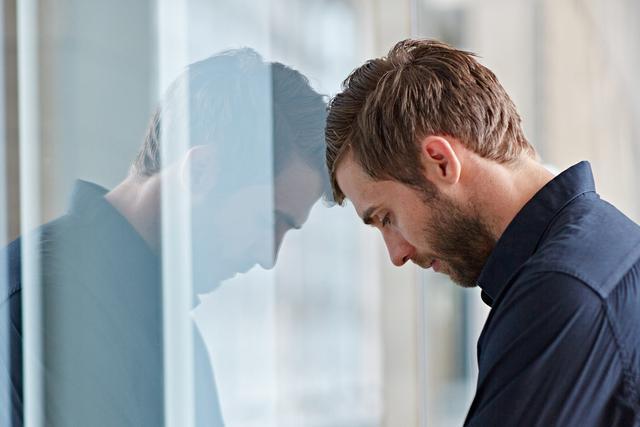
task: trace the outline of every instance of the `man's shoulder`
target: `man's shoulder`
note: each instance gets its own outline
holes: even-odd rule
[[[523,274],[562,274],[570,276],[588,287],[602,298],[606,297],[629,271],[640,261],[640,226],[627,217],[612,205],[598,198],[592,199],[584,198],[576,201],[562,210],[554,220],[536,251],[522,268]]]
[[[38,227],[22,236],[18,237],[6,246],[0,249],[0,305],[22,291],[22,261],[23,253],[38,255],[36,261],[40,267],[50,264],[58,252],[64,247],[69,247],[69,243],[73,240],[74,232],[69,232],[77,228],[78,224],[71,215],[65,215]]]
[[[498,361],[507,354],[517,350],[514,345],[528,349],[523,357],[544,352],[545,346],[570,332],[571,337],[586,337],[606,323],[606,310],[599,295],[581,280],[573,275],[551,270],[545,271],[523,269],[517,275],[492,311],[479,341],[479,347],[483,356],[483,360]]]
[[[491,411],[497,420],[512,410],[520,414],[532,413],[546,414],[547,420],[571,419],[575,414],[577,404],[581,405],[582,419],[589,419],[612,399],[618,399],[618,385],[623,375],[624,366],[620,361],[619,345],[611,326],[608,310],[599,295],[575,275],[552,270],[546,271],[522,270],[490,315],[478,343],[479,372],[478,387],[473,413],[481,420]],[[572,396],[571,412],[559,414],[567,396]],[[531,394],[531,390],[537,390],[542,392]],[[599,384],[594,389],[591,384]],[[481,421],[476,425],[486,425]]]

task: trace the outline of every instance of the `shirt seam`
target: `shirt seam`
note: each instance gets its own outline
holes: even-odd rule
[[[627,352],[620,339],[615,323],[611,317],[610,311],[610,307],[607,303],[605,307],[606,318],[614,338],[622,366],[622,374],[623,390],[622,397],[625,403],[637,409],[640,408],[640,404],[637,403],[639,393],[636,385],[638,380],[638,376],[631,365],[631,360]]]
[[[548,263],[544,265],[544,268],[535,268],[525,262],[509,277],[501,291],[493,302],[492,310],[496,306],[496,302],[501,301],[514,284],[518,282],[519,278],[524,274],[532,274],[557,273],[566,275],[578,280],[583,286],[587,288],[599,298],[602,303],[606,298],[591,285],[588,280],[577,272],[566,268],[562,264],[552,263]]]
[[[612,310],[608,298],[604,300],[606,318],[613,335],[619,354],[622,365],[623,396],[624,402],[639,411],[640,407],[640,393],[638,389],[638,384],[640,376],[633,366],[630,355],[623,343],[618,328],[618,323],[611,312]]]
[[[530,273],[559,273],[567,275],[572,277],[578,280],[587,288],[596,295],[602,302],[606,302],[606,297],[603,293],[599,292],[593,284],[589,280],[586,276],[584,276],[578,271],[568,268],[562,264],[556,263],[548,263],[542,268],[532,268]],[[526,269],[526,265],[522,267]]]

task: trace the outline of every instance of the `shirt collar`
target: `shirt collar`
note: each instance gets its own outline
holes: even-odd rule
[[[117,252],[130,251],[129,256],[134,257],[145,265],[157,267],[159,260],[142,237],[122,214],[104,197],[108,190],[96,184],[81,180],[76,180],[72,194],[68,213],[73,216],[92,229],[94,237],[99,240],[106,252],[112,248],[121,248]]]
[[[89,212],[93,212],[98,209],[102,208],[102,209],[111,207],[113,209],[104,197],[108,191],[104,188],[96,184],[81,180],[77,180],[74,185],[69,210],[68,209],[69,214],[82,218],[86,216]]]
[[[548,227],[557,213],[578,196],[588,192],[595,192],[595,184],[589,162],[583,161],[571,167],[560,174],[548,183],[531,198],[514,218],[499,239],[494,249],[488,259],[479,277],[477,285],[482,289],[482,298],[484,302],[491,306],[509,279],[518,269],[536,250]]]

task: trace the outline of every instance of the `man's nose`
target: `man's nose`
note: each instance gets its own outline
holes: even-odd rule
[[[383,233],[383,235],[389,254],[391,260],[394,265],[399,267],[403,265],[413,257],[415,253],[415,248],[402,237],[394,233],[388,232],[390,233]]]

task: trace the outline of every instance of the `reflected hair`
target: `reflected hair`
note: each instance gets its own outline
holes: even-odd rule
[[[398,181],[421,191],[433,187],[424,177],[418,141],[427,136],[436,135],[455,137],[466,147],[481,156],[502,163],[514,163],[524,154],[535,157],[535,150],[526,139],[521,126],[521,119],[512,101],[493,73],[477,61],[473,53],[459,50],[435,40],[407,40],[397,43],[385,57],[370,60],[352,72],[343,82],[342,91],[330,101],[325,136],[327,146],[326,160],[335,201],[341,204],[345,197],[336,180],[336,169],[345,153],[351,153],[355,162],[373,179]]]
[[[324,160],[325,156],[324,131],[326,116],[326,98],[314,91],[306,77],[299,72],[278,62],[267,62],[250,47],[225,51],[190,65],[170,86],[153,113],[143,144],[132,165],[130,173],[140,177],[151,177],[176,159],[160,155],[162,143],[171,143],[187,134],[180,134],[182,128],[188,130],[188,146],[214,144],[220,171],[227,182],[244,185],[258,179],[256,169],[264,168],[265,154],[272,153],[273,171],[274,176],[284,169],[295,154],[322,175],[325,182],[325,193],[331,193]]]

